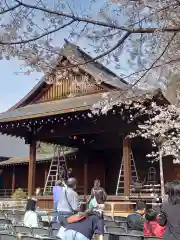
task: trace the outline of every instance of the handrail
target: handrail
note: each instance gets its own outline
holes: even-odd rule
[[[18,189],[14,189],[14,191],[11,190],[13,189],[0,189],[0,198],[8,198],[12,196],[13,193],[14,192]],[[84,186],[77,186],[77,191],[79,194],[83,194],[84,190]],[[28,189],[26,188],[21,188],[26,194],[28,193]],[[44,189],[44,188],[40,188],[41,192],[42,194]]]

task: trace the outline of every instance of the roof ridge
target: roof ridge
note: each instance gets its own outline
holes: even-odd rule
[[[127,82],[121,78],[113,71],[108,68],[103,64],[96,60],[97,61],[94,61],[90,64],[97,64],[103,68],[103,70],[107,71],[111,74],[115,76],[113,77],[116,77],[121,81],[126,84],[129,85],[128,82]],[[82,47],[81,49],[80,46],[73,43],[66,39],[64,39],[65,43],[63,47],[64,48],[68,45],[70,45],[77,49],[79,51],[83,54],[87,56],[88,57],[93,60],[93,58],[90,54],[86,53],[83,49],[82,51]]]
[[[121,90],[121,84],[123,89],[125,87],[130,87],[131,85],[127,83],[127,82],[120,78],[112,71],[97,61],[93,61],[90,63],[79,66],[82,70],[90,74],[95,80],[98,78],[102,81],[99,81],[103,84],[109,85],[117,90]],[[68,41],[67,39],[64,39],[65,43],[61,49],[60,54],[59,56],[63,56],[69,58],[68,61],[72,60],[68,54],[71,53],[67,51],[67,46],[71,46],[80,54],[79,58],[82,58],[82,56],[85,56],[86,58],[93,59],[91,56],[84,51],[77,45]],[[26,101],[47,82],[45,80],[45,74],[38,83],[34,86],[30,92],[26,94],[23,98],[9,109],[7,111],[13,110],[19,107]],[[97,73],[98,69],[100,71]],[[96,69],[96,72],[92,72],[95,71]]]

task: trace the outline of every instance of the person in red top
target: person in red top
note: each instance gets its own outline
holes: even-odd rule
[[[163,236],[165,231],[165,227],[160,226],[157,221],[157,213],[152,209],[148,209],[146,212],[145,216],[146,222],[144,224],[144,236],[152,236],[160,238],[164,237]]]

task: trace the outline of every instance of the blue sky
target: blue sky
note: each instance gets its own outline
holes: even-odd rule
[[[15,72],[20,72],[21,62],[15,59],[11,59],[13,60],[1,60],[0,63],[0,76],[1,74],[0,81],[0,112],[7,110],[10,107],[16,103],[29,92],[32,88],[37,82],[36,78],[40,78],[40,75],[36,73],[37,74],[31,74],[30,76],[26,76],[23,74],[16,75]]]
[[[15,104],[29,92],[34,86],[37,82],[37,79],[40,79],[42,76],[42,72],[41,74],[37,73],[33,73],[29,76],[23,74],[24,69],[20,70],[23,63],[16,59],[9,60],[0,60],[0,71],[1,75],[0,82],[1,86],[0,91],[0,113],[6,110]],[[75,12],[79,12],[83,15],[89,13],[89,15],[95,17],[99,20],[100,14],[99,16],[99,11],[107,1],[105,0],[98,1],[90,0],[78,0],[78,4],[73,5],[76,0],[66,0],[70,6]],[[52,36],[53,40],[53,44],[57,46],[62,46],[64,43],[64,38],[65,38],[80,46],[80,47],[86,51],[91,52],[93,56],[95,55],[92,48],[89,43],[91,43],[85,38],[81,38],[75,40],[68,35],[73,29],[69,27],[57,33]],[[121,70],[127,72],[127,66],[126,62],[122,57],[121,66]],[[113,60],[107,67],[114,71],[118,74],[120,71],[114,68]],[[33,4],[38,0],[28,0],[29,4]],[[42,1],[48,6],[50,2],[47,0]],[[16,75],[15,73],[17,72],[23,72]],[[114,46],[114,39],[112,43]],[[41,13],[37,16],[40,17]],[[79,26],[81,30],[81,25],[79,25]],[[57,1],[59,0],[52,0]],[[8,1],[11,2],[11,0]]]
[[[29,76],[27,76],[22,73],[16,75],[15,72],[21,72],[21,66],[23,63],[16,59],[13,59],[9,60],[1,60],[0,63],[0,71],[1,75],[0,82],[1,87],[0,88],[0,112],[2,112],[6,110],[16,103],[30,91],[37,82],[38,81],[36,80],[41,78],[42,74],[36,73],[34,73]],[[87,11],[87,6],[91,6],[90,11],[93,11],[93,14],[98,11],[105,1],[106,0],[102,0],[101,2],[96,3],[96,10],[94,5],[93,0],[79,0],[78,4],[75,4],[76,9],[74,9],[75,11],[81,9],[81,12],[84,13]],[[59,45],[62,46],[64,42],[64,38],[68,38],[70,29],[67,29],[62,32],[62,31],[55,36],[53,36],[55,45]],[[69,0],[67,2],[72,6],[70,7],[74,8],[74,0]],[[32,0],[28,2],[32,4],[33,4],[37,2],[36,0]],[[85,46],[84,42],[81,42],[81,45],[79,42],[77,43],[83,47]],[[49,0],[44,0],[44,3],[49,4]],[[12,3],[11,0],[9,0],[9,3]],[[63,34],[63,39],[60,35],[62,36]]]
[[[9,60],[0,60],[0,69],[1,75],[0,82],[1,86],[0,91],[0,112],[7,110],[9,108],[16,103],[30,91],[37,82],[37,79],[41,78],[42,74],[34,73],[29,76],[27,76],[22,73],[16,76],[15,72],[25,71],[20,69],[23,63],[16,59]],[[64,2],[66,6],[65,12],[72,11],[69,9],[73,9],[73,12],[82,16],[87,14],[91,17],[102,20],[99,13],[100,10],[108,0],[55,0],[51,1],[47,0],[43,0],[43,3],[51,9],[53,2]],[[92,57],[99,54],[94,54],[94,50],[92,46],[92,42],[86,38],[81,38],[75,40],[69,36],[69,33],[72,32],[73,26],[75,31],[82,30],[83,23],[78,25],[74,24],[74,25],[68,27],[52,35],[53,40],[53,44],[57,46],[62,46],[65,38],[74,43],[78,45],[87,52],[91,52]],[[115,68],[114,59],[108,63],[108,67],[115,72],[120,76],[120,73],[128,74],[133,72],[135,70],[131,67],[133,66],[129,67],[128,60],[128,51],[123,51],[120,55],[120,69]],[[37,19],[36,23],[40,23],[42,13],[38,11],[38,15],[35,15]],[[110,42],[112,46],[119,40],[119,35],[117,35],[117,40],[115,36]],[[24,0],[24,2],[34,5],[38,0]],[[122,24],[123,20],[120,16],[116,20]],[[110,12],[113,13],[113,6],[117,6],[117,4],[111,5]],[[7,0],[12,4],[14,2],[11,0]],[[95,29],[100,31],[100,27]],[[124,48],[129,46],[127,44]],[[155,80],[156,82],[156,77],[153,77]],[[92,28],[92,25],[89,26]],[[113,14],[113,18],[115,17]]]

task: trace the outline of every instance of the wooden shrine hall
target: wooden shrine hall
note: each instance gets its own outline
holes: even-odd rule
[[[146,155],[150,147],[149,142],[142,139],[133,140],[131,144],[130,140],[125,138],[128,133],[134,129],[134,125],[128,125],[126,118],[126,111],[122,112],[120,107],[115,107],[106,114],[92,114],[91,109],[94,104],[106,104],[107,101],[115,101],[123,91],[125,91],[131,86],[119,78],[112,72],[99,63],[91,61],[91,57],[84,52],[79,47],[67,42],[63,47],[56,67],[52,73],[42,79],[25,97],[6,112],[0,114],[0,133],[18,137],[25,139],[25,144],[29,144],[28,190],[28,195],[33,196],[35,189],[35,184],[38,174],[35,177],[36,169],[36,144],[38,141],[65,146],[74,147],[78,149],[77,155],[73,165],[73,172],[78,181],[78,184],[83,186],[83,191],[84,195],[88,194],[93,184],[94,179],[99,178],[102,185],[110,195],[115,195],[119,171],[123,156],[124,162],[124,179],[123,196],[130,196],[131,172],[131,149],[135,156],[136,166],[144,178],[143,171],[147,171],[147,161],[145,161]],[[137,91],[136,97],[132,95],[132,101],[139,99],[145,100],[148,92]],[[151,98],[162,98],[162,93],[153,92]],[[85,62],[90,61],[86,64],[81,64],[77,67],[73,67],[72,64]],[[107,92],[108,99],[102,95]]]

